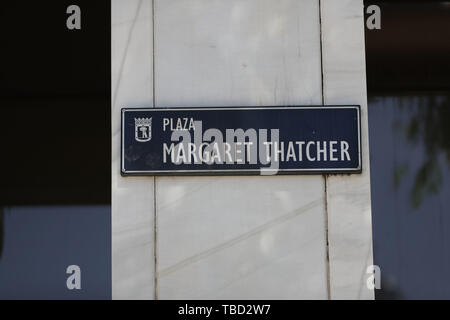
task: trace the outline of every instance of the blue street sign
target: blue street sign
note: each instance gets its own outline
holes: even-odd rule
[[[259,175],[326,173],[361,173],[360,106],[287,106],[285,107],[240,107],[200,108],[156,108],[122,109],[121,175]]]

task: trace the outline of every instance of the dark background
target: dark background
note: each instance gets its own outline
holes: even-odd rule
[[[4,2],[0,7],[1,64],[0,73],[0,164],[2,172],[0,182],[0,298],[110,299],[111,295],[110,174],[111,167],[110,144],[110,1],[33,1]],[[378,299],[450,298],[450,205],[449,201],[450,187],[450,126],[446,125],[450,117],[450,40],[450,1],[366,1],[366,6],[372,3],[380,4],[382,16],[381,30],[366,30],[366,51],[369,109],[374,260],[382,269],[382,289],[375,292]],[[80,265],[82,272],[82,291],[67,291],[65,268],[71,264]],[[80,5],[82,12],[82,30],[71,31],[66,28],[66,8],[72,4]]]
[[[365,1],[365,5],[376,4],[381,7],[381,30],[366,30],[366,53],[369,112],[369,128],[374,261],[381,269],[381,290],[376,290],[376,299],[450,299],[450,179],[450,81],[450,1]]]
[[[450,85],[450,1],[435,1],[431,0],[413,1],[397,1],[393,0],[381,1],[372,1],[364,0],[365,7],[375,4],[381,8],[381,30],[370,30],[366,28],[366,53],[368,94],[371,95],[386,92],[423,91],[427,90],[438,91],[449,91]]]
[[[56,1],[25,1],[17,2],[9,1],[0,7],[0,31],[2,42],[0,53],[1,68],[0,73],[0,107],[1,117],[0,136],[3,154],[0,160],[2,175],[0,182],[0,204],[33,204],[110,203],[110,107],[109,103],[110,81],[110,16],[109,1],[91,1]],[[71,4],[80,5],[82,13],[82,30],[68,30],[66,26],[66,8]]]
[[[0,298],[61,299],[111,298],[111,237],[110,232],[111,177],[110,56],[110,0],[85,1],[29,1],[7,1],[0,6],[0,36],[2,43],[0,51],[0,169]],[[66,287],[66,266],[73,264],[81,266],[82,291],[69,291]],[[81,30],[68,30],[66,8],[73,4],[81,7]]]

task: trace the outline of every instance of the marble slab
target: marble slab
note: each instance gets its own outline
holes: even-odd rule
[[[120,109],[124,107],[153,106],[153,101],[152,26],[152,0],[112,0],[112,7],[112,157],[112,299],[154,299],[154,267],[154,178],[121,178],[120,173]]]
[[[363,0],[321,0],[323,64],[324,98],[324,104],[361,104],[361,131],[362,139],[363,171],[361,175],[332,175],[327,178],[328,237],[329,243],[330,267],[330,299],[374,299],[374,291],[367,288],[366,283],[368,277],[366,273],[367,267],[373,264],[372,249],[372,233],[369,154],[365,58]]]
[[[241,177],[159,177],[156,181],[157,264],[157,285],[158,299],[217,299],[221,298],[264,299],[328,298],[325,229],[325,189],[323,176]],[[294,104],[321,104],[321,86],[319,2],[314,0],[284,0],[275,2],[266,0],[227,1],[211,0],[184,0],[162,1],[155,0],[155,99],[157,107],[196,106],[262,106]]]

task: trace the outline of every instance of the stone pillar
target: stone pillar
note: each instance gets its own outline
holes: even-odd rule
[[[371,263],[371,225],[364,53],[364,32],[362,0],[342,1],[320,0],[112,0],[112,85],[113,163],[112,172],[113,298],[174,299],[294,299],[373,298],[373,292],[366,289],[366,266]],[[120,177],[120,107],[148,107],[318,105],[322,104],[358,104],[362,105],[363,175],[326,175],[205,177]]]

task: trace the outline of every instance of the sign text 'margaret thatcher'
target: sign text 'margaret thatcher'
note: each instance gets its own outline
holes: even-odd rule
[[[225,129],[225,140],[224,142],[222,130],[210,128],[204,132],[202,121],[196,121],[192,118],[175,119],[169,118],[163,118],[163,131],[172,130],[171,143],[163,143],[163,163],[170,162],[174,164],[255,164],[259,162],[265,164],[273,162],[305,161],[351,161],[348,141],[279,141],[280,129],[270,129],[270,141],[268,141],[268,129],[249,129],[245,131],[241,128],[235,129]],[[191,142],[191,132],[194,136],[194,142]]]
[[[291,141],[287,142],[287,147],[285,142],[274,142],[263,141],[263,151],[258,150],[252,151],[253,148],[257,149],[257,144],[250,142],[238,142],[230,143],[226,142],[221,144],[215,142],[211,143],[204,142],[199,145],[192,143],[185,143],[181,142],[178,144],[173,143],[169,144],[163,143],[163,163],[170,161],[175,164],[187,163],[188,164],[200,164],[204,163],[209,164],[213,163],[242,164],[246,163],[251,164],[257,163],[257,158],[251,155],[257,154],[264,157],[265,163],[274,162],[304,161],[305,158],[308,161],[350,161],[349,146],[348,142],[344,141]]]

